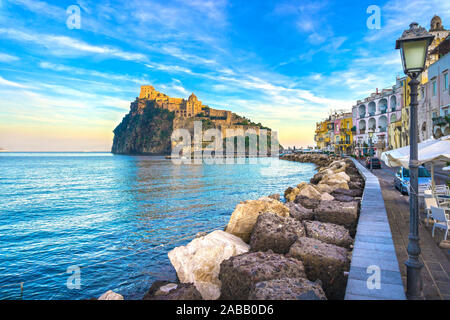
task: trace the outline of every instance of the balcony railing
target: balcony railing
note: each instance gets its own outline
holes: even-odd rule
[[[365,113],[363,114],[359,114],[359,118],[363,118],[367,115]]]
[[[379,132],[386,132],[387,128],[385,127],[381,127],[383,128],[379,128]]]
[[[374,116],[375,114],[375,112],[369,112],[369,116]]]
[[[447,122],[443,116],[439,116],[439,117],[432,118],[433,124],[434,125],[446,125],[447,123]]]
[[[380,110],[381,115],[382,114],[385,114],[387,112],[385,108],[384,110]]]
[[[365,131],[365,129],[360,129],[359,132],[359,134],[365,134],[366,129]]]

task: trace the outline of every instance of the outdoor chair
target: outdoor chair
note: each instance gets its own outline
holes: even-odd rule
[[[431,211],[431,207],[438,207],[438,204],[436,199],[432,197],[430,198],[425,198],[425,208],[427,216],[426,224],[427,226],[429,225],[429,221],[430,217],[432,217]]]
[[[433,206],[431,207],[432,217],[435,221],[432,231],[432,235],[434,238],[434,231],[436,227],[440,229],[446,230],[445,231],[444,240],[447,240],[448,232],[450,225],[449,215],[445,213],[445,209],[443,208],[438,208]]]
[[[445,185],[436,185],[434,189],[434,195],[437,196],[448,196],[449,194],[449,190],[447,186]]]
[[[428,184],[419,184],[418,189],[418,196],[421,197],[426,197],[426,193],[427,194],[428,194],[428,191],[427,193],[425,192],[429,190],[430,190],[431,186]]]

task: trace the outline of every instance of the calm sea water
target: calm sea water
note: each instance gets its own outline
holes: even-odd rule
[[[163,279],[175,280],[176,275],[167,257],[167,252],[174,247],[188,243],[196,233],[222,227],[227,223],[234,208],[241,201],[275,193],[282,193],[286,187],[309,180],[315,172],[313,164],[302,164],[274,159],[259,159],[257,164],[250,164],[248,158],[245,164],[223,165],[176,165],[162,157],[116,156],[106,153],[1,153],[0,158],[0,299],[82,299],[96,297],[110,289],[123,294],[126,299],[140,299],[154,280]],[[66,269],[71,266],[79,266],[81,270],[81,289],[67,289],[67,281],[70,275]],[[20,282],[24,283],[23,294],[20,289]]]

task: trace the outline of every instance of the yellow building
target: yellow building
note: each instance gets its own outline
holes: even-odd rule
[[[408,76],[406,79],[402,81],[403,91],[403,106],[401,113],[401,130],[400,137],[401,135],[400,143],[402,147],[405,146],[409,145],[409,123],[410,101],[410,90],[409,83],[411,79]]]
[[[353,122],[351,113],[349,114],[344,114],[338,121],[339,128],[336,128],[336,130],[339,130],[339,144],[334,148],[340,153],[351,154],[353,145],[353,132],[352,130],[353,126]]]
[[[327,145],[329,145],[330,139],[328,132],[328,121],[321,121],[323,122],[316,123],[316,128],[315,135],[314,139],[317,145],[318,149],[326,149]]]
[[[388,148],[392,150],[392,149],[396,149],[402,147],[401,137],[402,129],[402,122],[403,121],[399,120],[398,121],[392,122],[388,125]]]
[[[320,122],[316,123],[316,130],[314,139],[317,145],[318,149],[337,152],[335,153],[346,153],[350,155],[353,144],[353,122],[351,113],[334,113],[324,120]]]

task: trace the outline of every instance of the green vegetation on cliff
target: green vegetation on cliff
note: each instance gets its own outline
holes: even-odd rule
[[[112,149],[112,153],[119,154],[169,154],[171,151],[171,136],[173,129],[173,121],[175,114],[167,110],[156,107],[154,101],[146,101],[144,106],[139,106],[139,100],[132,103],[130,112],[124,117],[122,121],[114,130],[114,139]]]

